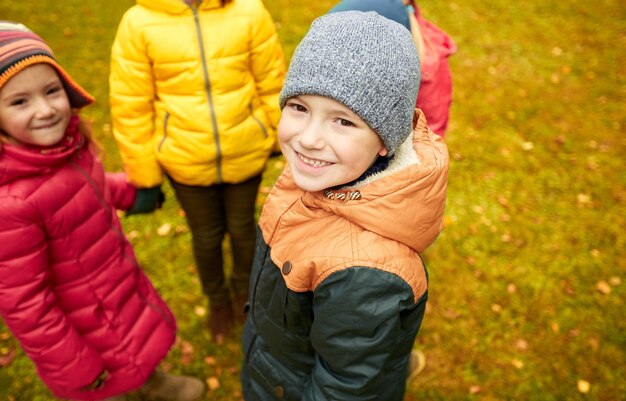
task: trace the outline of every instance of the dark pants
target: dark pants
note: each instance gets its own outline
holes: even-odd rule
[[[226,233],[229,233],[233,262],[233,268],[230,283],[234,294],[245,295],[247,291],[253,258],[256,235],[255,208],[256,197],[261,180],[260,175],[238,184],[218,184],[210,186],[190,186],[175,182],[170,176],[170,182],[185,213],[192,235],[194,256],[204,292],[209,298],[212,307],[225,305],[230,303],[229,287],[225,279],[222,249],[222,243]]]

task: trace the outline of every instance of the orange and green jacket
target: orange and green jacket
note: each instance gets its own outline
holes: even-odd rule
[[[159,185],[165,172],[178,182],[188,185],[208,186],[218,183],[239,183],[262,172],[276,139],[276,128],[280,115],[278,97],[285,74],[284,58],[272,18],[260,0],[235,0],[221,8],[220,0],[205,0],[189,6],[182,0],[137,0],[137,4],[126,12],[119,25],[111,56],[110,101],[114,135],[119,145],[125,169],[131,182],[141,188]]]
[[[385,170],[349,188],[311,192],[303,191],[295,185],[287,168],[277,181],[266,202],[259,223],[260,228],[250,287],[250,309],[244,333],[243,392],[245,401],[271,401],[283,399],[305,401],[343,400],[402,401],[410,351],[422,320],[428,293],[426,269],[420,255],[436,238],[442,229],[446,192],[449,157],[443,139],[428,129],[422,113],[418,111],[413,135],[400,148]]]

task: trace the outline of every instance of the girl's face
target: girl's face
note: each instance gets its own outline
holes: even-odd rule
[[[388,152],[380,137],[357,115],[340,102],[323,96],[313,95],[301,95],[289,99],[283,109],[278,129],[278,138],[283,153],[290,166],[295,183],[301,188],[307,191],[317,191],[347,183],[359,177],[371,166],[378,156],[385,156]]]
[[[71,117],[71,107],[65,90],[60,79],[52,66],[44,63],[39,63],[26,68],[11,78],[0,90],[0,130],[12,140],[19,144],[46,146],[54,145],[62,139]]]

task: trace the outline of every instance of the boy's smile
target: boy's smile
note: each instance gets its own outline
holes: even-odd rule
[[[281,148],[291,169],[294,180],[299,187],[308,191],[317,191],[347,183],[359,177],[372,165],[378,156],[385,156],[388,152],[381,139],[361,118],[340,102],[323,96],[315,95],[300,95],[289,99],[283,109],[278,129],[278,137]]]
[[[0,129],[13,140],[19,143],[42,146],[50,146],[56,144],[63,138],[71,116],[71,107],[67,95],[60,79],[53,67],[44,63],[39,63],[28,67],[13,76],[0,90]]]

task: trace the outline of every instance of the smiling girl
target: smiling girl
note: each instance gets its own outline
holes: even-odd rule
[[[41,379],[57,397],[75,400],[96,400],[123,401],[127,392],[138,389],[149,399],[188,401],[199,399],[205,391],[203,382],[195,378],[170,375],[155,369],[175,341],[176,327],[174,317],[139,266],[129,242],[122,231],[115,209],[129,209],[135,204],[136,190],[127,182],[124,174],[105,173],[96,153],[88,131],[79,119],[78,110],[95,100],[70,77],[56,61],[51,50],[43,40],[21,24],[0,20],[0,203],[0,315],[35,366]]]

